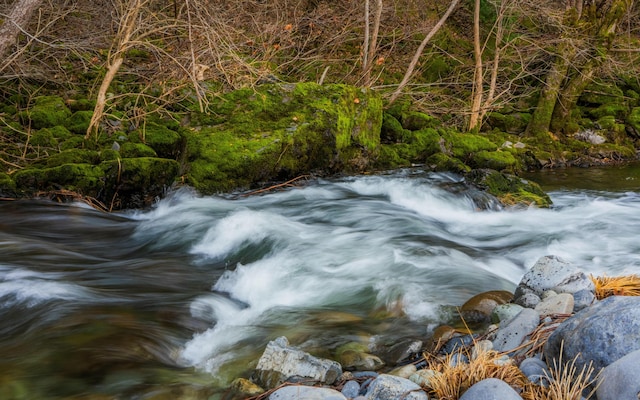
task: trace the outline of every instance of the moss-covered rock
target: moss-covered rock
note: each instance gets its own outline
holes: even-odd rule
[[[492,169],[500,171],[505,170],[513,170],[516,165],[517,161],[513,154],[508,151],[490,151],[482,150],[473,154],[471,162],[472,166]]]
[[[402,127],[409,130],[413,131],[420,130],[427,128],[434,128],[439,126],[440,122],[435,118],[427,114],[421,112],[408,110],[402,113],[401,122]]]
[[[536,183],[522,179],[516,176],[505,174],[494,170],[486,169],[474,169],[465,176],[468,182],[482,189],[495,196],[504,204],[509,206],[518,205],[536,205],[540,207],[549,207],[552,203],[548,195]]]
[[[75,111],[67,120],[66,123],[66,127],[72,132],[76,134],[86,134],[88,128],[93,115],[93,111],[86,110]]]
[[[52,155],[47,158],[46,163],[47,167],[56,167],[65,164],[97,164],[99,160],[99,155],[97,151],[85,149],[73,148]]]
[[[39,168],[29,168],[21,170],[15,173],[13,177],[18,189],[27,193],[65,189],[78,192],[80,194],[98,198],[104,188],[104,172],[101,167],[90,164],[65,164],[56,167],[37,169]]]
[[[445,172],[448,171],[454,172],[462,174],[469,172],[472,169],[464,163],[458,159],[450,156],[444,153],[436,153],[428,158],[426,161],[430,168],[435,171]]]
[[[401,124],[394,116],[389,113],[384,112],[383,115],[380,138],[381,143],[388,144],[397,143],[402,141],[403,137],[407,135],[407,130],[403,128]]]
[[[496,151],[499,146],[484,136],[470,133],[461,133],[451,130],[443,131],[444,146],[449,150],[450,154],[466,163],[466,162],[470,160],[474,153],[477,153],[481,151]]]
[[[603,104],[596,108],[589,110],[589,115],[593,118],[598,119],[603,117],[610,116],[616,118],[624,118],[628,114],[629,110],[626,104],[618,104],[614,103],[612,104]]]
[[[531,119],[531,114],[527,113],[522,113],[504,114],[497,112],[492,112],[487,115],[486,124],[491,128],[512,134],[520,134],[524,132]]]
[[[178,176],[179,170],[179,164],[175,160],[147,157],[120,159],[101,163],[100,167],[104,170],[106,182],[105,192],[102,197],[108,200],[109,204],[117,208],[137,208],[149,206],[164,194],[168,187],[172,185]]]
[[[8,174],[0,172],[0,197],[14,197],[16,192],[16,185],[13,179]]]
[[[147,145],[142,143],[125,142],[121,145],[120,149],[120,153],[123,158],[148,157],[157,157],[156,151]]]
[[[146,124],[138,130],[134,131],[132,134],[144,139],[144,143],[156,152],[158,156],[167,158],[176,159],[180,154],[182,152],[184,139],[180,132],[170,129],[167,125],[154,122],[151,122]]]
[[[28,142],[33,146],[48,148],[53,148],[57,147],[58,143],[57,139],[54,136],[51,130],[44,128],[46,129],[41,129],[34,132]]]
[[[203,125],[194,127],[187,136],[187,149],[189,165],[188,182],[204,194],[251,186],[257,182],[275,179],[284,179],[311,172],[328,173],[342,171],[360,171],[365,169],[378,154],[380,142],[379,134],[382,122],[382,102],[378,95],[370,91],[346,85],[318,85],[313,82],[281,85],[263,85],[254,89],[248,88],[231,92],[211,104],[210,119],[195,112],[192,121],[197,121]]]
[[[609,104],[624,104],[624,94],[622,90],[614,84],[608,83],[596,82],[591,84],[584,90],[579,99],[580,104],[598,105]]]
[[[67,119],[71,116],[71,112],[67,107],[63,99],[56,96],[40,96],[35,99],[35,104],[29,109],[19,113],[20,119],[24,125],[28,125],[35,129],[39,129],[51,127],[58,125],[64,125]]]

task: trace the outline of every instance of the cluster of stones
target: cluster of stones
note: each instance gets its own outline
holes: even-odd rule
[[[612,296],[600,301],[596,298],[594,282],[581,271],[558,257],[547,256],[540,259],[523,277],[514,294],[503,291],[481,293],[468,301],[460,309],[460,315],[471,323],[485,323],[482,334],[458,334],[453,328],[441,327],[433,335],[445,345],[439,346],[439,353],[447,355],[448,363],[467,363],[481,352],[494,351],[503,355],[492,361],[499,365],[516,365],[531,384],[548,386],[554,377],[550,370],[565,362],[573,362],[578,372],[592,366],[595,391],[591,398],[599,400],[637,399],[640,395],[640,297]],[[317,399],[334,400],[389,400],[394,399],[427,400],[432,378],[441,373],[427,368],[426,362],[413,362],[384,373],[377,372],[384,364],[377,356],[357,352],[359,363],[346,365],[346,369],[356,370],[342,372],[345,365],[332,360],[317,358],[290,345],[284,336],[269,343],[258,363],[252,381],[241,379],[234,381],[229,399],[254,396],[264,392],[263,388],[274,389],[267,398],[271,400]],[[492,399],[519,400],[522,389],[495,378],[489,378],[476,383],[463,393],[460,400],[484,400]],[[421,341],[401,344],[402,350],[395,356],[399,361],[423,350]],[[543,344],[532,340],[541,331],[551,332],[548,336],[543,335]]]

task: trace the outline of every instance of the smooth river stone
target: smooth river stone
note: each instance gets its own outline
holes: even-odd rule
[[[507,291],[498,290],[494,291],[489,291],[478,294],[466,301],[460,308],[460,313],[463,319],[468,322],[479,322],[488,320],[492,312],[496,306],[507,303],[513,298],[513,293]]]

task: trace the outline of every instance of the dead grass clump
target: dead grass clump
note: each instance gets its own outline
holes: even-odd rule
[[[431,387],[427,389],[433,397],[443,400],[449,400],[458,399],[469,387],[482,380],[489,378],[495,378],[500,379],[515,388],[522,387],[526,384],[527,380],[518,367],[512,363],[505,363],[501,360],[502,354],[492,351],[480,351],[473,360],[468,353],[470,359],[469,363],[458,363],[452,367],[452,359],[457,355],[451,354],[443,359],[433,359],[428,361],[428,368],[440,373],[433,376],[430,380]]]
[[[607,297],[616,295],[619,296],[640,296],[640,275],[627,275],[614,277],[610,277],[605,275],[596,277],[590,274],[591,279],[595,285],[595,294],[598,299],[603,299]]]
[[[548,388],[530,383],[526,385],[525,389],[521,396],[524,400],[579,400],[583,398],[583,394],[586,390],[591,389],[586,398],[591,398],[597,388],[596,382],[600,373],[596,374],[591,362],[578,370],[576,363],[577,356],[567,363],[562,363],[562,347],[559,360],[553,360],[553,366],[548,377],[549,383]]]

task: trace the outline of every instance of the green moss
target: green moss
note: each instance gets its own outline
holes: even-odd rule
[[[626,104],[617,104],[603,104],[596,108],[589,111],[590,116],[594,118],[599,119],[607,116],[611,116],[615,118],[624,118],[628,114],[629,110]]]
[[[0,172],[0,197],[14,197],[16,189],[16,185],[13,179],[8,174]]]
[[[406,167],[411,165],[411,161],[402,155],[410,153],[408,149],[409,145],[405,144],[384,144],[380,146],[379,155],[375,165],[376,169],[392,169],[402,167]]]
[[[76,111],[68,118],[65,125],[72,133],[85,135],[93,115],[93,111]]]
[[[14,175],[14,179],[18,188],[27,191],[41,191],[56,190],[61,188],[65,188],[89,196],[98,197],[104,186],[104,171],[98,166],[87,164],[66,164],[55,167],[40,169],[30,168],[18,171]]]
[[[67,102],[69,108],[72,112],[81,111],[93,111],[93,110],[95,106],[95,102],[87,99],[85,98],[82,98],[78,99],[72,99]]]
[[[58,125],[63,125],[67,119],[71,115],[71,111],[67,107],[63,99],[56,96],[43,96],[35,98],[35,104],[29,110],[19,113],[19,116],[23,124],[28,125],[35,129],[39,129],[51,127]]]
[[[150,147],[145,144],[137,143],[126,142],[121,145],[120,153],[123,158],[148,157],[157,157],[157,153]]]
[[[52,155],[47,158],[47,167],[56,167],[65,164],[97,164],[99,161],[99,156],[97,151],[82,149],[78,149],[74,148]]]
[[[167,126],[156,123],[147,123],[144,128],[132,133],[144,138],[145,143],[157,153],[161,157],[176,159],[182,151],[183,145],[183,138],[180,133],[170,129]]]
[[[492,112],[487,115],[487,120],[486,122],[489,126],[511,134],[520,134],[524,132],[531,119],[531,114],[527,113],[522,113],[504,114],[496,112]]]
[[[99,158],[100,162],[110,161],[113,160],[117,160],[121,158],[120,152],[116,150],[112,149],[104,149],[99,152]]]
[[[428,128],[434,128],[439,126],[440,122],[435,118],[423,113],[415,111],[406,111],[402,113],[401,122],[403,128],[414,131],[423,129]]]
[[[579,102],[582,104],[598,105],[616,103],[620,104],[624,102],[624,94],[622,90],[614,84],[609,84],[600,82],[596,82],[589,85],[583,92],[580,97]]]
[[[509,151],[490,151],[482,150],[472,155],[472,166],[479,168],[487,168],[501,171],[506,169],[513,170],[516,164],[516,158]]]
[[[55,139],[59,142],[61,142],[70,138],[74,136],[72,134],[66,127],[58,125],[51,128],[44,128],[49,130]]]
[[[443,137],[446,143],[445,145],[450,151],[453,156],[463,161],[467,160],[475,153],[482,151],[494,151],[499,147],[486,137],[479,135],[467,133],[461,133],[449,130],[444,132]]]
[[[58,142],[50,130],[45,128],[34,132],[30,138],[29,143],[33,146],[48,148],[54,148],[58,146]]]
[[[84,143],[84,138],[79,136],[75,136],[68,139],[61,143],[59,147],[61,151],[82,147]]]
[[[534,204],[540,207],[549,207],[552,203],[548,195],[534,182],[525,180],[512,175],[504,174],[494,170],[486,169],[475,169],[466,175],[467,180],[471,183],[485,190],[489,193],[495,196],[505,205],[530,205]]]
[[[441,81],[441,79],[449,74],[452,68],[449,64],[450,58],[446,58],[440,55],[436,54],[429,58],[424,64],[422,68],[422,77],[426,83],[430,83],[437,82]]]
[[[358,171],[364,169],[378,155],[380,143],[379,135],[382,122],[382,103],[380,97],[373,92],[345,85],[318,85],[313,82],[281,85],[262,85],[252,89],[243,89],[229,93],[211,104],[212,118],[195,117],[191,120],[211,124],[193,128],[187,135],[187,151],[189,164],[188,181],[203,193],[210,193],[244,187],[266,180],[291,178],[297,175],[312,172]]]
[[[430,168],[435,171],[449,171],[463,174],[470,171],[471,168],[458,159],[443,153],[438,153],[429,157],[426,161]]]
[[[396,143],[402,141],[405,135],[409,134],[409,131],[403,128],[400,122],[394,116],[389,113],[384,112],[383,115],[380,138],[381,142],[387,144]]]

